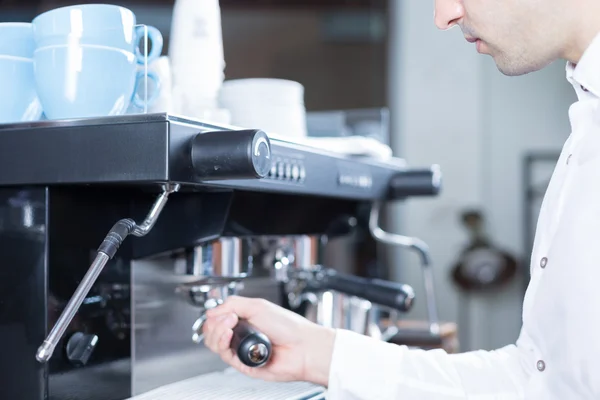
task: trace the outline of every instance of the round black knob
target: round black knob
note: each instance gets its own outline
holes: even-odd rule
[[[266,133],[260,130],[240,130],[238,131],[219,131],[200,133],[191,140],[191,162],[197,176],[203,180],[221,180],[263,178],[270,172],[272,162],[270,141]]]
[[[271,357],[272,347],[271,343],[267,336],[255,329],[244,320],[239,320],[237,325],[233,328],[233,335],[230,346],[236,353],[241,362],[246,365],[252,367],[259,367],[267,363]]]

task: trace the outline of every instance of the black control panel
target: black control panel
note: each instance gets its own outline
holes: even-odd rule
[[[288,157],[284,154],[280,154],[274,153],[271,168],[267,176],[267,178],[284,182],[302,184],[306,178],[306,168],[302,159],[298,158]]]
[[[393,177],[408,171],[402,160],[394,158],[386,160],[352,157],[309,146],[271,138],[258,129],[235,130],[164,114],[146,114],[66,121],[46,121],[0,126],[0,186],[21,185],[123,184],[159,187],[161,183],[170,182],[184,185],[252,191],[261,191],[364,200],[383,200],[390,195],[389,184]],[[396,192],[393,197],[400,197]]]

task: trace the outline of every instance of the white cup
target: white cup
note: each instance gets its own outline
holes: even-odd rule
[[[220,107],[228,109],[231,113],[231,124],[237,126],[248,128],[257,128],[269,133],[288,138],[302,138],[307,136],[306,112],[304,104],[304,88],[300,83],[290,80],[261,78],[224,81],[219,97]]]

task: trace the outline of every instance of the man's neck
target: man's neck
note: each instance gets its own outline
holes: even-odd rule
[[[581,12],[573,14],[576,16],[572,20],[572,25],[574,26],[573,33],[570,40],[568,41],[562,58],[576,65],[579,61],[586,50],[590,45],[595,37],[600,33],[600,2],[596,0],[578,0],[573,2],[573,7]]]

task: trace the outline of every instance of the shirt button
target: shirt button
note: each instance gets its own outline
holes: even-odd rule
[[[538,371],[542,372],[544,371],[546,366],[545,367],[545,362],[543,360],[539,360],[536,365],[538,370]]]
[[[541,268],[545,268],[547,264],[548,260],[546,257],[543,257],[540,261],[540,266]]]

